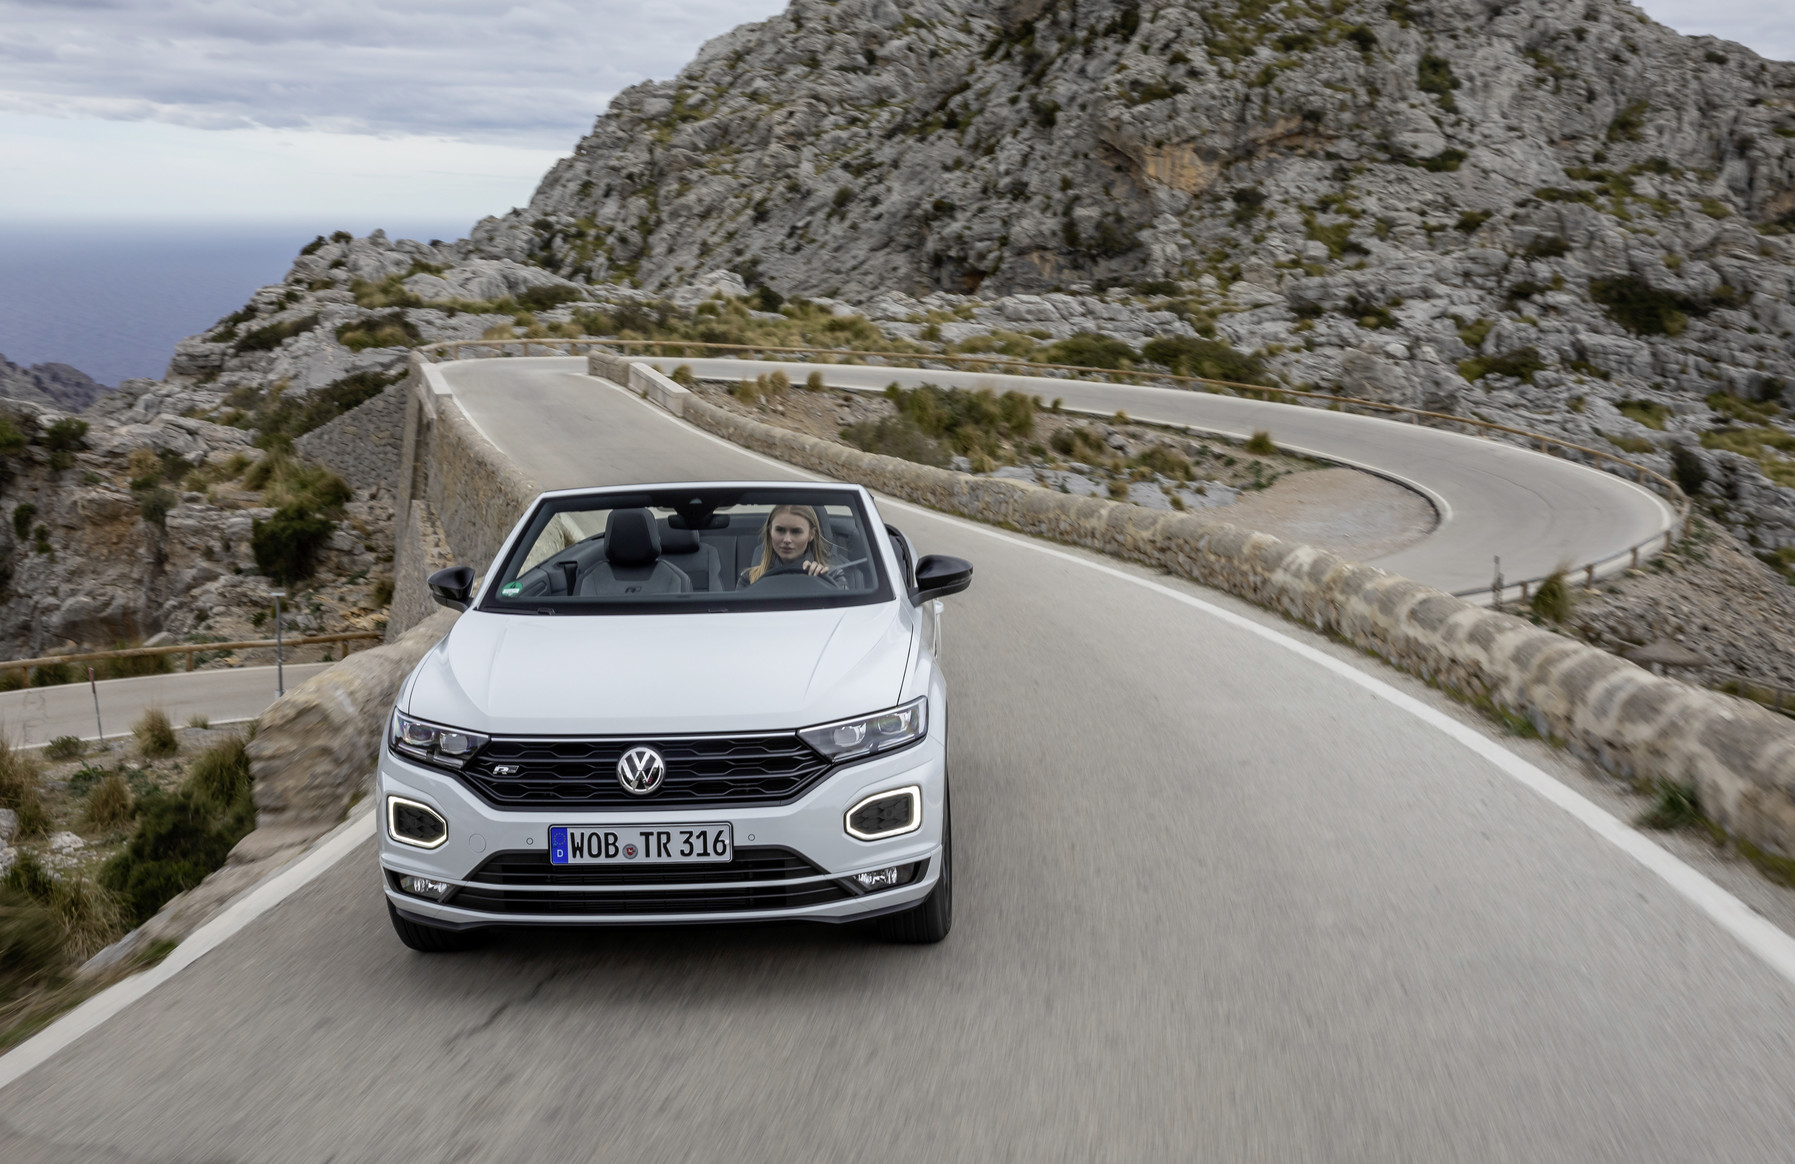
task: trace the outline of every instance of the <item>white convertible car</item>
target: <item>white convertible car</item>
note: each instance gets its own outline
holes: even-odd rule
[[[872,497],[861,487],[803,483],[698,483],[544,493],[508,538],[482,586],[467,566],[440,571],[428,580],[437,602],[466,612],[402,685],[379,764],[380,862],[393,925],[403,943],[422,952],[458,948],[491,926],[874,919],[889,939],[938,942],[952,926],[952,881],[946,690],[938,664],[940,598],[968,588],[972,566],[942,555],[915,559],[903,534],[879,521]]]

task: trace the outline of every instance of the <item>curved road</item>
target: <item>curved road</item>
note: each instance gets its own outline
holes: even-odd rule
[[[946,664],[953,690],[957,928],[939,947],[885,947],[852,930],[799,926],[526,934],[454,958],[411,955],[389,932],[370,844],[0,1094],[0,1160],[35,1161],[850,1161],[1787,1161],[1795,1151],[1795,986],[1670,883],[1546,798],[1562,785],[1368,673],[1371,662],[1294,643],[1301,634],[1191,585],[889,502],[882,509],[923,551],[959,554],[977,563],[975,587],[948,603]],[[619,389],[556,368],[495,361],[447,370],[468,415],[546,487],[639,480],[799,476],[680,424]]]
[[[1433,503],[1441,521],[1428,537],[1370,563],[1451,593],[1469,592],[1472,599],[1486,599],[1497,555],[1504,575],[1511,583],[1544,577],[1556,569],[1615,559],[1597,577],[1625,567],[1627,549],[1671,528],[1675,513],[1655,493],[1608,473],[1504,443],[1378,418],[1191,391],[1076,380],[938,370],[737,360],[660,358],[641,361],[668,370],[684,363],[702,378],[737,379],[783,370],[797,383],[819,369],[829,386],[874,392],[895,381],[908,388],[924,382],[970,389],[1015,390],[1047,400],[1062,398],[1068,408],[1108,416],[1121,409],[1134,419],[1246,438],[1257,430],[1268,430],[1280,446],[1375,471],[1418,490]]]

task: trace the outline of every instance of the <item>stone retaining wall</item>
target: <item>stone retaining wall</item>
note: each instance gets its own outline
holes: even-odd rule
[[[406,412],[406,384],[395,384],[341,416],[298,438],[294,443],[295,452],[307,459],[318,462],[338,473],[356,490],[375,496],[391,496],[398,477]]]
[[[1693,786],[1707,815],[1732,834],[1776,855],[1795,856],[1795,724],[1756,705],[1663,678],[1605,652],[1395,575],[1214,519],[1062,494],[1014,481],[973,476],[864,452],[741,417],[681,390],[680,411],[686,421],[735,443],[797,465],[952,514],[1141,562],[1241,597],[1347,641],[1475,702],[1488,703],[1528,719],[1540,733],[1607,770],[1635,780]],[[619,370],[593,356],[594,375]]]

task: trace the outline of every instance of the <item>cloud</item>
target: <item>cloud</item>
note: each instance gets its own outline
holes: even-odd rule
[[[1690,36],[1710,35],[1742,44],[1764,57],[1781,61],[1795,60],[1795,5],[1771,0],[1638,0],[1638,6],[1658,22]]]
[[[650,7],[630,0],[532,0],[527,4],[463,0],[0,0],[0,112],[163,123],[202,129],[261,127],[359,134],[443,137],[535,148],[569,149],[616,92],[642,79],[675,75],[706,39],[781,9],[781,0],[665,0]]]

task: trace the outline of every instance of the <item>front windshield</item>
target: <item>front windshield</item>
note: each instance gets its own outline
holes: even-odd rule
[[[481,609],[522,613],[628,613],[806,608],[883,601],[891,595],[858,493],[801,487],[699,488],[594,493],[545,499],[532,513]]]

